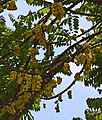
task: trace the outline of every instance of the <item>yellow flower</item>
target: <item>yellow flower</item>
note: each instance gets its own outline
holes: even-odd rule
[[[84,69],[86,74],[90,72],[91,67],[91,63],[87,62],[89,63],[85,64]]]
[[[46,97],[51,97],[52,95],[52,90],[53,90],[49,82],[48,84],[46,84],[44,88]]]
[[[63,8],[63,6],[61,2],[57,3],[52,3],[52,7],[51,5],[52,10],[52,14],[55,16],[57,16],[55,17],[59,20],[64,16],[65,12]]]
[[[52,88],[56,88],[57,86],[57,82],[54,80],[53,79],[50,83],[50,84]]]
[[[31,93],[27,92],[24,92],[23,98],[25,103],[28,101],[31,96]]]
[[[29,49],[31,57],[35,57],[36,55],[40,55],[39,54],[38,50],[34,48],[31,48]]]
[[[26,73],[24,74],[24,78],[26,81],[30,81],[31,80],[31,76]]]
[[[23,78],[21,74],[18,74],[17,79],[17,83],[20,84],[22,83]]]
[[[38,40],[39,40],[39,44],[45,47],[43,48],[46,48],[46,41],[44,33],[42,29],[41,25],[37,24],[35,27],[35,35]]]
[[[15,71],[11,71],[10,74],[10,79],[12,80],[16,80],[17,74],[17,72]]]
[[[32,79],[32,90],[33,92],[38,91],[36,92],[40,91],[42,84],[43,81],[41,76],[39,75],[34,75]]]
[[[6,112],[7,112],[12,115],[15,115],[16,112],[14,108],[11,106],[5,105],[7,106],[5,106],[1,109],[1,113],[4,114]]]
[[[13,54],[15,56],[19,56],[20,52],[20,48],[18,44],[14,46],[16,47],[15,48]]]

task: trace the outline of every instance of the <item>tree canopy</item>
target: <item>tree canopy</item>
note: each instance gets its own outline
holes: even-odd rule
[[[49,2],[46,0],[25,0],[29,6],[39,6],[39,9],[33,11],[29,10],[28,14],[24,15],[20,14],[17,19],[11,14],[8,14],[14,28],[13,29],[9,28],[6,24],[6,19],[3,13],[6,10],[11,11],[15,11],[20,7],[17,4],[17,0],[0,0],[0,13],[2,14],[0,17],[0,119],[3,120],[24,120],[22,119],[30,120],[34,119],[29,110],[40,111],[41,107],[40,105],[43,100],[50,100],[56,98],[55,103],[55,111],[60,113],[60,104],[63,100],[63,95],[66,91],[69,99],[72,99],[72,93],[71,88],[75,83],[79,81],[83,82],[85,86],[90,86],[94,88],[101,94],[102,90],[101,88],[102,82],[102,0],[54,0],[54,2]],[[102,120],[102,97],[100,98],[87,98],[87,104],[89,109],[85,110],[85,116],[86,120]],[[55,94],[54,91],[64,81],[58,73],[70,76],[74,74],[74,77],[69,86],[60,92]],[[89,29],[81,28],[80,25],[81,19],[84,15],[87,22],[91,22],[91,26]],[[81,67],[80,71],[72,72],[70,68],[71,63],[75,64],[77,67]],[[80,120],[80,118],[76,118],[75,119],[73,115],[73,120]],[[56,53],[56,49],[58,49],[60,53]],[[46,108],[46,104],[44,102],[43,107]],[[63,47],[64,49],[59,50]]]

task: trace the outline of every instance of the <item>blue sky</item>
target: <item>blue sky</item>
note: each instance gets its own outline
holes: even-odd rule
[[[47,103],[47,108],[45,109],[42,108],[40,112],[32,112],[34,117],[35,117],[35,120],[72,120],[73,117],[77,117],[79,116],[84,120],[85,120],[84,115],[84,110],[87,109],[86,100],[89,97],[96,97],[100,96],[94,88],[88,87],[84,87],[83,83],[79,82],[77,82],[75,86],[73,86],[71,90],[72,90],[73,98],[72,100],[68,100],[66,92],[63,96],[63,101],[60,105],[60,109],[61,111],[60,113],[56,113],[54,107],[55,107],[54,102],[56,100],[44,101],[44,103]],[[7,23],[8,26],[12,28],[12,24],[8,20],[8,14],[10,13],[14,15],[14,16],[18,16],[20,14],[27,14],[27,12],[30,8],[33,12],[36,9],[38,9],[38,6],[37,8],[33,6],[29,7],[28,7],[24,1],[25,0],[18,0],[17,7],[18,5],[18,10],[13,12],[12,12],[5,10],[4,14],[3,12],[2,14],[6,17]],[[70,84],[73,79],[73,75],[70,77],[62,75],[60,76],[63,78],[63,82],[62,85],[58,87],[59,88],[54,91],[57,93],[62,90]],[[82,18],[80,22],[81,29],[82,28],[86,28],[87,30],[90,26],[90,23],[86,22],[84,18]],[[73,64],[71,64],[71,68],[73,72],[80,71],[80,68],[76,68]]]

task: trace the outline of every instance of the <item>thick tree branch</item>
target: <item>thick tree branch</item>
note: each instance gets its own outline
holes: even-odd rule
[[[97,4],[102,5],[102,0],[87,0],[88,2],[92,2]]]
[[[22,108],[23,109],[19,111],[13,119],[14,120],[19,120],[20,117],[23,113],[24,115],[25,110],[32,104],[32,100],[34,99],[35,94],[33,94],[30,99],[26,102],[25,106]]]

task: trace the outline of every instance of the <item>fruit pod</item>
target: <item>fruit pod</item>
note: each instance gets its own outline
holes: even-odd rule
[[[43,108],[46,108],[46,104],[44,102],[43,104]]]
[[[59,113],[60,111],[59,107],[59,103],[57,103],[56,108],[55,106],[56,113]]]
[[[62,94],[59,94],[58,99],[61,103],[63,101],[62,96]]]
[[[72,90],[69,90],[67,93],[69,99],[72,99]]]

